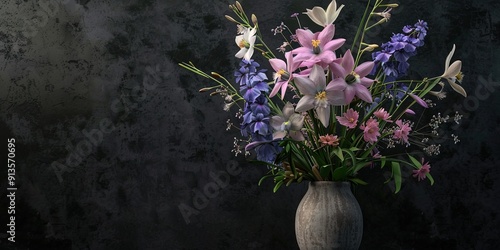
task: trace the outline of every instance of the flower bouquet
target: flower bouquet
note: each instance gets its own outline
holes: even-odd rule
[[[455,44],[446,58],[442,75],[420,79],[409,79],[408,74],[411,59],[424,44],[429,24],[420,20],[414,24],[402,27],[401,32],[393,34],[386,43],[378,44],[365,38],[366,33],[375,26],[384,25],[391,18],[391,11],[399,5],[381,0],[369,1],[354,38],[349,41],[350,47],[346,47],[346,39],[335,37],[335,22],[345,5],[338,6],[333,0],[326,9],[315,7],[304,12],[317,26],[309,28],[302,27],[298,13],[292,15],[297,21],[297,28],[294,32],[284,23],[273,29],[274,35],[281,35],[284,40],[282,45],[276,49],[270,49],[264,40],[265,36],[260,29],[257,17],[252,14],[249,18],[239,2],[229,6],[236,16],[225,16],[229,20],[237,25],[235,56],[241,60],[234,74],[234,81],[214,72],[208,74],[199,69],[192,63],[179,63],[183,67],[212,81],[216,84],[199,90],[223,97],[226,111],[236,108],[236,116],[240,121],[238,127],[228,119],[228,128],[235,127],[241,130],[242,139],[235,138],[234,154],[255,155],[257,161],[268,166],[269,171],[261,180],[272,178],[275,184],[274,192],[281,186],[304,181],[349,181],[356,184],[367,184],[357,175],[361,170],[373,167],[390,168],[392,174],[388,181],[393,181],[397,193],[401,187],[401,167],[412,168],[414,177],[420,181],[426,179],[433,183],[429,162],[410,153],[418,150],[431,156],[439,153],[441,146],[432,142],[435,137],[439,137],[438,128],[445,123],[460,122],[461,114],[443,117],[439,113],[433,116],[429,123],[420,124],[418,114],[435,106],[435,101],[446,97],[445,82],[457,93],[466,96],[466,92],[460,85],[463,75],[461,71],[461,61],[450,62],[455,50]],[[271,71],[261,68],[262,63],[268,65]],[[456,135],[451,135],[455,142],[459,141]]]

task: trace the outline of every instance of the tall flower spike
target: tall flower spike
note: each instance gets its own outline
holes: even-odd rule
[[[333,0],[328,6],[326,10],[326,12],[323,8],[316,6],[311,10],[312,9],[306,9],[306,13],[305,11],[304,14],[307,14],[312,21],[321,26],[326,26],[333,23],[337,18],[344,5],[341,5],[337,10],[337,4],[335,0]]]
[[[462,62],[459,60],[454,61],[450,66],[450,63],[451,59],[455,51],[455,46],[454,44],[452,49],[448,55],[445,62],[445,71],[441,77],[446,79],[451,87],[453,88],[453,90],[467,98],[467,94],[466,92],[459,84],[455,83],[456,81],[460,82],[462,80],[463,76],[462,72],[461,71]]]

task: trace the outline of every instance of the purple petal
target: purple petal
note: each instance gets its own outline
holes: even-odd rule
[[[273,88],[273,89],[269,95],[269,97],[274,97],[277,93],[285,81],[280,81],[278,82],[277,82]]]
[[[370,73],[374,66],[374,63],[371,61],[367,62],[365,62],[359,65],[358,66],[354,71],[358,74],[361,78],[364,77]]]
[[[323,46],[323,50],[335,51],[341,47],[345,42],[346,40],[342,38],[338,38],[340,39],[335,39],[331,41],[330,41]]]
[[[294,114],[295,114],[293,104],[289,102],[287,102],[285,106],[284,106],[282,111],[283,113],[283,118],[287,120]]]
[[[312,43],[311,43],[314,37],[314,35],[310,30],[298,29],[297,29],[296,33],[299,43],[304,47],[306,47],[312,49]]]
[[[356,84],[355,87],[356,91],[356,95],[361,99],[368,103],[373,103],[371,94],[369,91],[366,87],[360,84]]]
[[[286,64],[283,60],[279,59],[272,58],[274,59],[269,59],[269,62],[272,68],[277,72],[281,70],[281,69],[285,70],[287,65]]]
[[[356,93],[356,91],[354,87],[349,85],[347,85],[346,89],[344,91],[345,99],[347,103],[351,103],[354,98],[354,97]]]
[[[290,131],[289,134],[292,139],[296,141],[304,141],[305,139],[302,133],[303,132],[297,131]]]
[[[374,80],[372,79],[366,78],[368,77],[364,77],[360,79],[360,84],[366,87],[370,87],[373,84]]]
[[[334,62],[330,64],[329,65],[331,70],[335,77],[344,78],[347,76],[347,72],[346,71],[340,64]]]
[[[428,108],[428,106],[426,102],[424,101],[418,96],[414,94],[410,94],[412,93],[408,94],[420,105],[425,108]]]
[[[271,116],[270,123],[271,127],[276,131],[280,131],[281,129],[282,124],[286,121],[285,120],[283,117],[279,116],[273,116],[272,118]]]
[[[347,50],[342,60],[342,62],[341,64],[343,67],[347,72],[347,73],[351,73],[353,71],[354,67],[354,59],[350,50],[351,49]]]
[[[333,79],[327,86],[325,90],[328,92],[337,91],[344,91],[347,86],[347,84],[343,78],[335,78],[337,79]]]
[[[320,32],[318,36],[318,40],[320,40],[320,47],[324,47],[324,45],[330,41],[331,41],[334,35],[334,26],[333,24],[329,24]]]

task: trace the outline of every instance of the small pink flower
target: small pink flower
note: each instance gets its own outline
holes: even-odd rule
[[[378,138],[377,137],[381,135],[379,132],[379,124],[375,119],[371,118],[365,123],[367,124],[363,124],[359,127],[363,130],[364,130],[364,140],[369,143],[373,143],[377,142]]]
[[[338,136],[331,135],[327,134],[328,135],[322,136],[321,135],[319,139],[322,144],[327,145],[333,146],[337,146],[339,145],[339,141]]]
[[[430,166],[429,162],[425,163],[425,164],[423,163],[424,159],[422,157],[421,163],[422,161],[422,165],[423,164],[421,168],[417,170],[413,170],[413,177],[416,177],[418,180],[419,181],[426,179],[426,174],[430,172],[430,170],[431,166]]]
[[[390,115],[389,114],[384,108],[382,108],[378,109],[378,110],[374,112],[374,115],[378,118],[387,122],[392,122],[392,121],[388,119],[390,119]]]
[[[350,129],[352,129],[356,127],[359,116],[359,113],[351,108],[344,113],[342,117],[338,116],[336,116],[337,119],[340,124],[349,128]]]
[[[405,123],[401,120],[397,120],[396,123],[397,124],[399,128],[394,130],[394,133],[393,138],[396,139],[400,140],[400,142],[403,142],[408,143],[408,136],[410,131],[412,130],[409,124],[410,123]]]

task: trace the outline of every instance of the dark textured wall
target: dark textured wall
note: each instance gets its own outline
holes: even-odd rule
[[[306,185],[295,185],[273,194],[269,181],[259,187],[256,182],[266,169],[249,165],[241,156],[235,158],[231,152],[235,130],[225,131],[226,119],[233,119],[233,114],[222,112],[222,100],[197,92],[209,82],[180,69],[176,63],[189,60],[208,72],[215,71],[230,76],[236,63],[234,42],[235,27],[222,16],[228,13],[228,1],[162,0],[63,0],[37,1],[4,0],[0,5],[0,128],[2,144],[0,184],[0,224],[7,225],[7,138],[16,138],[16,244],[8,242],[6,225],[0,231],[1,249],[296,249],[294,230],[295,209],[306,190]],[[366,220],[362,249],[497,249],[499,244],[500,169],[499,163],[500,85],[500,4],[493,0],[469,1],[422,1],[401,1],[390,22],[369,35],[376,42],[382,42],[404,25],[423,19],[429,23],[430,29],[426,44],[412,62],[413,74],[438,75],[442,73],[443,62],[452,44],[457,44],[456,58],[462,59],[466,76],[464,86],[470,96],[466,101],[451,92],[438,109],[444,112],[457,108],[464,116],[464,123],[452,133],[460,135],[461,143],[446,150],[431,162],[436,184],[431,187],[406,175],[401,194],[394,195],[390,187],[382,184],[384,172],[378,170],[362,173],[373,184],[355,190]],[[289,15],[317,5],[326,6],[330,1],[256,1],[241,1],[249,13],[256,13],[265,35],[269,37],[272,47],[280,46],[280,40],[269,31],[283,20],[294,25]],[[338,1],[347,5],[337,23],[337,36],[352,37],[366,1]],[[197,194],[213,184],[212,174],[227,173],[229,184],[204,201]],[[181,215],[179,206],[193,212],[189,217]]]

